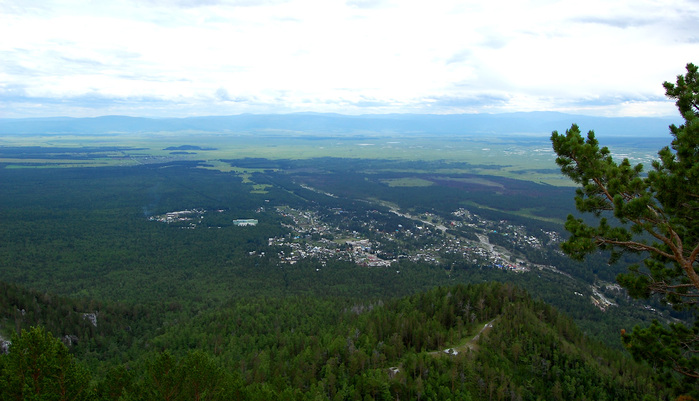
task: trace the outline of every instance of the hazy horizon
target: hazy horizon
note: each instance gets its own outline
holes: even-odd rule
[[[310,113],[247,114],[211,116],[181,117],[136,117],[119,115],[75,118],[62,116],[38,118],[0,119],[0,135],[36,135],[61,133],[82,134],[128,132],[137,133],[160,132],[209,132],[214,133],[282,135],[356,135],[360,134],[401,136],[464,135],[486,136],[493,135],[530,135],[547,138],[555,130],[562,132],[575,123],[584,131],[593,130],[599,135],[607,137],[663,137],[669,134],[669,125],[681,123],[681,117],[601,117],[578,115],[556,112],[537,112],[450,114],[374,114],[352,115],[310,112]]]
[[[224,114],[207,114],[162,116],[146,114],[99,114],[88,116],[81,116],[62,114],[20,117],[7,117],[0,114],[0,120],[43,119],[93,119],[109,117],[119,117],[161,120],[168,119],[187,119],[246,116],[299,115],[319,115],[349,117],[379,117],[402,116],[501,116],[547,114],[557,114],[563,116],[580,116],[604,119],[624,118],[675,119],[679,122],[681,118],[676,109],[671,109],[666,115],[647,115],[617,116],[577,113],[554,110],[505,111],[498,111],[492,112],[486,111],[441,113],[419,112],[379,112],[345,113],[338,111],[327,112],[308,110],[268,112],[243,112]]]

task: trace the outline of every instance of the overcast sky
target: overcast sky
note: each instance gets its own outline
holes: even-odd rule
[[[93,116],[116,114],[136,116],[166,116],[221,115],[247,113],[332,112],[347,114],[388,113],[490,113],[551,110],[605,116],[676,116],[675,104],[665,99],[661,83],[683,73],[688,62],[699,63],[699,0],[476,1],[444,0],[96,0],[92,1],[0,0],[0,117]]]

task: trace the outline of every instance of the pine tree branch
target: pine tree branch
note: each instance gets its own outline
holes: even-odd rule
[[[638,242],[634,241],[621,241],[615,240],[599,237],[597,237],[595,242],[599,244],[609,244],[614,245],[636,251],[646,251],[652,253],[654,253],[669,259],[675,259],[673,254],[667,253],[656,247]]]
[[[691,280],[695,287],[699,289],[699,276],[694,269],[694,268],[691,263],[684,263],[682,267],[685,272],[690,280]]]
[[[652,292],[662,294],[676,296],[680,298],[683,298],[682,303],[686,305],[693,305],[699,303],[695,298],[699,298],[699,293],[695,292],[690,293],[674,291],[677,289],[686,288],[695,289],[696,287],[692,284],[669,284],[664,281],[655,281],[649,274],[644,274],[650,281],[649,287]]]
[[[666,285],[666,288],[670,288],[674,289],[679,288],[685,288],[694,287],[693,284],[675,284],[673,285]],[[696,295],[699,296],[699,294]]]
[[[666,253],[655,247],[639,243],[634,241],[628,242],[615,242],[611,240],[602,239],[603,243],[608,243],[617,245],[640,251],[646,251],[659,254],[667,258],[680,261],[682,258],[682,240],[667,222],[667,220],[662,210],[649,203],[648,209],[652,214],[659,218],[658,220],[652,219],[647,217],[643,219],[655,226],[664,223],[667,227],[668,231],[676,242],[674,242],[669,238],[656,232],[655,230],[648,229],[644,230],[660,241],[666,244],[673,252],[673,254]],[[612,205],[614,198],[599,176],[591,179],[602,193]],[[619,192],[627,203],[636,197],[627,192]],[[573,154],[569,157],[580,167],[580,159]],[[637,219],[630,220],[639,226],[643,226],[642,221]],[[699,277],[697,277],[696,285],[699,289]]]
[[[651,284],[651,289],[655,292],[662,294],[680,297],[682,305],[694,305],[699,303],[695,298],[699,298],[699,294],[695,293],[689,293],[691,294],[683,293],[679,293],[675,291],[670,291],[666,290],[664,286],[658,286]]]
[[[692,264],[699,261],[699,245],[698,243],[691,253],[688,259]]]
[[[594,178],[593,180],[598,187],[602,190],[604,194],[608,199],[609,201],[613,203],[613,197],[609,192],[606,187],[607,186],[604,186],[598,178]]]
[[[674,370],[679,373],[686,376],[699,379],[699,374],[695,371],[687,369],[678,364],[676,360],[672,359],[673,369]]]
[[[699,373],[695,371],[684,368],[674,357],[668,356],[667,358],[659,357],[657,360],[663,364],[667,364],[673,370],[681,374],[686,376],[695,378],[699,378]],[[668,344],[665,344],[661,339],[659,342],[662,348],[668,348]]]

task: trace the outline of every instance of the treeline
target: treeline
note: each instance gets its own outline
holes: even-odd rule
[[[448,286],[385,302],[357,303],[349,300],[291,297],[253,299],[201,314],[187,322],[172,326],[154,339],[138,358],[125,364],[112,364],[98,376],[67,355],[63,345],[40,329],[31,329],[15,338],[9,354],[0,357],[1,378],[7,399],[45,389],[62,389],[82,399],[237,399],[344,400],[447,399],[458,400],[615,399],[638,399],[646,395],[663,399],[671,392],[654,381],[653,372],[583,336],[571,320],[512,285],[493,284]],[[39,364],[46,364],[38,377],[30,375]],[[31,358],[40,349],[49,358]],[[446,347],[458,352],[444,353]],[[493,325],[481,333],[485,324]]]

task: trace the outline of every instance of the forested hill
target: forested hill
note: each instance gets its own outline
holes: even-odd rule
[[[570,319],[510,284],[491,283],[440,287],[405,297],[368,302],[336,297],[278,296],[240,300],[190,316],[170,310],[144,312],[163,317],[163,322],[152,329],[144,326],[143,321],[160,321],[135,309],[78,301],[55,302],[58,298],[5,285],[0,293],[4,324],[16,324],[17,328],[35,324],[56,329],[62,337],[82,330],[69,356],[64,345],[41,329],[24,330],[22,338],[15,336],[9,354],[0,357],[0,384],[5,398],[20,399],[32,392],[51,394],[64,391],[72,399],[203,399],[296,400],[429,399],[438,400],[641,399],[644,394],[663,399],[665,390],[657,386],[651,371],[634,363],[628,357],[585,338]],[[98,329],[104,323],[110,330],[85,330],[84,313],[98,308]],[[110,351],[122,347],[126,352],[120,356]],[[55,322],[73,319],[73,326]]]

